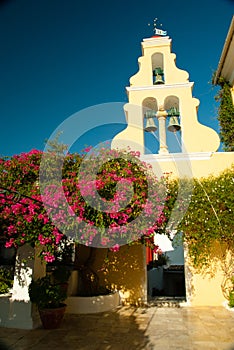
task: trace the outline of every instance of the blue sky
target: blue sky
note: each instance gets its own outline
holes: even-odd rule
[[[152,27],[148,26],[156,16],[172,40],[172,50],[177,56],[176,63],[178,67],[187,71],[190,77],[190,81],[194,82],[193,96],[201,100],[198,115],[199,121],[218,130],[217,113],[217,106],[214,99],[217,89],[210,84],[212,74],[216,70],[234,10],[234,0],[202,0],[126,1],[120,0],[111,2],[106,0],[96,1],[61,0],[6,0],[0,2],[0,24],[1,42],[0,65],[0,103],[1,128],[0,155],[10,155],[28,151],[33,148],[44,149],[45,141],[64,120],[75,113],[91,106],[113,102],[127,102],[125,87],[129,85],[129,78],[138,71],[138,58],[141,54],[141,39],[153,36]],[[106,126],[102,129],[99,129],[89,135],[85,134],[80,140],[79,147],[97,143],[110,138],[123,126],[118,125]],[[110,123],[124,122],[124,116],[110,113]],[[86,123],[85,118],[81,123]]]

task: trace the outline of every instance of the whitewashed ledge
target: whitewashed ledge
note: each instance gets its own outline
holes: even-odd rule
[[[118,291],[117,291],[110,294],[90,297],[72,296],[70,296],[67,298],[65,303],[67,304],[66,313],[75,314],[84,314],[104,312],[109,311],[116,308],[120,305],[120,296]]]
[[[199,152],[187,153],[177,152],[179,153],[153,154],[145,154],[140,157],[141,160],[144,161],[152,163],[155,162],[168,162],[185,161],[202,160],[206,160],[211,158],[214,152]]]
[[[230,307],[228,304],[228,301],[224,301],[223,306],[228,310],[232,312],[234,312],[234,307]]]
[[[0,294],[0,327],[12,328],[25,329],[31,329],[39,327],[41,323],[40,318],[35,305],[32,305],[31,301],[26,302],[21,300],[14,300],[11,293]]]
[[[9,316],[10,304],[11,293],[0,294],[0,327],[5,327],[8,320]]]

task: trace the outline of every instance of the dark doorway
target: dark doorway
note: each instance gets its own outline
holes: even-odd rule
[[[171,246],[167,243],[164,250],[162,255],[154,255],[151,260],[152,261],[147,261],[148,294],[148,298],[151,299],[156,297],[175,298],[179,297],[185,299],[186,297],[185,279],[184,262],[184,251],[182,237],[179,233],[174,238],[172,242]]]

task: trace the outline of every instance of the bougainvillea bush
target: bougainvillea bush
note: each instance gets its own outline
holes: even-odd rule
[[[153,244],[153,233],[161,228],[166,219],[163,211],[166,198],[166,193],[163,180],[158,181],[148,165],[140,161],[138,152],[111,150],[104,147],[94,151],[88,149],[82,154],[63,154],[52,151],[45,153],[35,150],[8,158],[0,158],[0,181],[1,185],[0,204],[0,223],[4,234],[7,240],[6,247],[18,247],[26,243],[41,247],[41,256],[47,262],[52,262],[55,258],[56,252],[65,236],[69,237],[82,244],[98,247],[106,247],[116,251],[123,244],[141,243],[149,246],[157,253],[158,247]]]
[[[53,261],[53,252],[58,244],[62,236],[56,229],[49,219],[45,210],[42,204],[39,188],[38,177],[42,152],[33,149],[32,151],[0,160],[1,183],[0,206],[1,204],[0,221],[3,232],[7,240],[6,247],[14,246],[19,247],[26,243],[33,245],[41,244],[43,247],[41,254],[47,262]]]

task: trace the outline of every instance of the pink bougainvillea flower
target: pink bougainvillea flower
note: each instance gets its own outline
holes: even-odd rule
[[[9,241],[5,243],[5,247],[7,248],[11,248],[14,244],[15,246],[15,242],[14,238],[10,238],[10,240]]]
[[[53,263],[51,262],[55,261],[55,256],[49,252],[43,252],[44,260],[48,263]]]
[[[120,247],[119,244],[115,244],[114,246],[109,249],[113,252],[115,252],[119,251]]]

